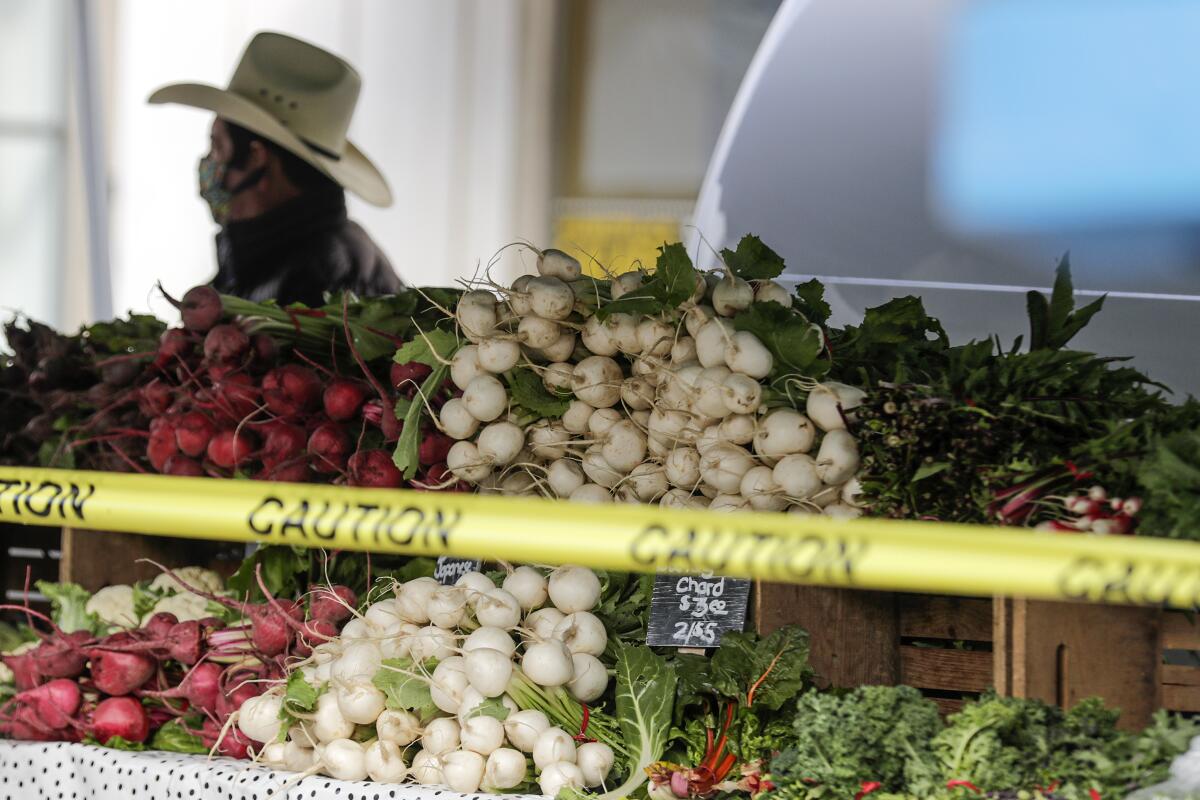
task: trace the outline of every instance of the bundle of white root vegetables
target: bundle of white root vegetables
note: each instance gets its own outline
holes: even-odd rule
[[[583,567],[565,566],[546,574],[529,566],[510,570],[499,587],[479,571],[465,574],[455,586],[442,586],[430,578],[418,578],[392,587],[348,622],[338,638],[317,646],[309,658],[294,665],[288,678],[244,703],[235,720],[240,732],[256,743],[257,757],[269,766],[302,774],[322,773],[342,780],[439,784],[461,793],[523,790],[555,797],[564,786],[579,789],[605,787],[618,757],[627,755],[614,718],[586,706],[604,694],[609,684],[609,671],[599,658],[609,644],[605,625],[591,612],[599,603],[602,585],[595,573]]]
[[[664,258],[687,259],[680,246],[669,246],[654,272],[633,271],[602,282],[581,275],[580,262],[557,250],[538,252],[538,276],[523,275],[507,287],[474,288],[462,297],[455,312],[461,346],[443,360],[462,395],[443,404],[437,427],[456,440],[445,462],[453,476],[483,492],[554,497],[586,502],[616,501],[726,511],[745,509],[860,516],[859,449],[848,425],[865,395],[860,389],[782,370],[768,345],[738,322],[761,309],[786,314],[793,301],[786,288],[771,279],[743,280],[727,267],[723,273],[693,271],[689,262],[668,276]],[[538,375],[545,395],[559,403],[540,403],[541,412],[530,413],[519,373]],[[666,283],[682,275],[689,283],[682,293]],[[812,334],[823,345],[822,330],[814,324]]]

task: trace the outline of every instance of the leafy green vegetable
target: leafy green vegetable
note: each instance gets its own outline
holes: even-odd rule
[[[414,674],[414,664],[411,659],[385,659],[372,680],[373,684],[386,695],[388,708],[419,711],[429,708],[432,704],[429,682]],[[425,664],[425,668],[432,672],[432,666]]]
[[[1171,538],[1190,539],[1200,538],[1200,429],[1192,429],[1162,439],[1142,465],[1138,477],[1145,492],[1145,517],[1142,528],[1154,535]]]
[[[569,398],[556,396],[548,391],[539,377],[533,370],[521,367],[510,370],[505,376],[513,402],[518,406],[531,412],[541,419],[558,419],[566,412],[570,402]]]
[[[742,237],[737,246],[737,250],[721,249],[722,260],[734,275],[744,280],[770,280],[783,273],[785,266],[783,258],[762,242],[758,236],[749,234]]]
[[[625,743],[632,754],[625,770],[626,778],[621,785],[599,796],[605,800],[616,800],[627,797],[647,781],[646,768],[659,759],[666,750],[675,698],[676,674],[673,665],[644,646],[621,645],[617,648],[616,659],[617,682],[616,691],[616,714]]]
[[[771,765],[771,779],[779,786],[782,797],[810,799],[852,797],[864,781],[878,781],[884,791],[903,791],[907,785],[906,774],[912,772],[914,766],[931,761],[931,742],[942,727],[936,705],[910,687],[867,686],[842,694],[810,692],[801,697],[795,714],[794,739]]]
[[[261,546],[242,562],[237,570],[226,582],[226,587],[240,597],[248,597],[249,602],[261,602],[265,600],[255,577],[255,571],[261,564],[263,581],[270,592],[275,596],[292,597],[301,593],[310,565],[308,550],[284,545]]]
[[[439,329],[434,329],[427,332],[419,332],[408,342],[396,350],[393,359],[396,363],[403,364],[414,362],[424,364],[435,369],[452,358],[459,346],[459,341],[453,332]]]
[[[0,652],[9,652],[28,641],[34,641],[37,637],[27,625],[13,625],[6,622],[0,622]]]
[[[834,361],[833,377],[855,385],[870,386],[879,380],[898,382],[919,379],[930,374],[938,374],[944,367],[944,352],[949,346],[948,338],[939,321],[928,315],[920,298],[908,296],[894,299],[880,306],[867,309],[862,324],[830,332]]]
[[[205,754],[209,751],[199,736],[188,731],[185,727],[183,721],[178,719],[167,722],[154,733],[149,743],[150,749],[172,752],[196,754]],[[201,723],[197,718],[194,727],[198,730]]]
[[[819,325],[825,325],[833,312],[824,298],[824,287],[819,280],[813,278],[806,282],[798,284],[795,288],[795,296],[792,307],[812,322]]]
[[[682,243],[661,245],[654,272],[640,287],[597,308],[596,315],[602,321],[614,313],[630,313],[655,314],[674,309],[690,298],[696,290],[698,275]]]
[[[966,780],[986,791],[1017,790],[1050,783],[1056,777],[1047,773],[1054,727],[1061,721],[1061,712],[1040,702],[985,694],[979,702],[968,704],[949,718],[947,726],[932,741],[933,752],[941,768],[940,783],[950,780]]]
[[[107,632],[108,626],[99,620],[97,616],[86,611],[86,605],[92,594],[77,584],[68,582],[56,583],[44,581],[36,581],[35,587],[50,600],[52,609],[51,617],[64,632],[87,631],[98,635]]]
[[[756,302],[736,315],[733,320],[735,330],[752,332],[769,349],[774,359],[773,377],[796,375],[808,377],[820,377],[828,371],[830,364],[823,356],[825,348],[824,335],[820,327],[811,323],[801,314],[774,302]]]
[[[90,735],[83,738],[83,743],[95,746],[104,747],[111,749],[136,752],[146,751],[148,747],[145,743],[133,742],[119,736],[110,737],[106,742],[101,742]]]
[[[1056,278],[1051,298],[1048,302],[1043,294],[1034,290],[1027,293],[1027,311],[1030,323],[1030,350],[1050,349],[1055,350],[1064,347],[1090,320],[1103,306],[1104,296],[1078,310],[1074,310],[1074,293],[1069,264],[1069,255],[1064,255],[1056,270]]]
[[[501,721],[506,720],[510,713],[509,709],[498,696],[494,698],[488,698],[467,713],[466,718],[472,718],[482,716],[489,716]]]
[[[420,467],[419,458],[419,446],[421,435],[421,419],[425,411],[425,403],[413,402],[404,417],[402,430],[394,454],[394,464],[403,471],[405,479],[411,479]],[[442,386],[449,374],[449,367],[438,363],[426,378],[419,389],[419,394],[424,397],[432,397]]]
[[[288,676],[282,713],[289,711],[310,712],[314,710],[321,691],[307,682],[301,670],[297,669]]]
[[[712,686],[719,695],[734,699],[745,705],[775,711],[797,696],[811,672],[808,662],[809,640],[808,633],[797,625],[783,626],[765,638],[754,634],[729,632],[722,636],[721,645],[711,659],[710,672]]]

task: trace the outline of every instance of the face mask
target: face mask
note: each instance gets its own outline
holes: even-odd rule
[[[228,220],[230,205],[234,196],[248,189],[259,181],[265,173],[265,167],[255,170],[236,186],[231,189],[225,187],[226,165],[218,161],[210,154],[202,158],[198,166],[199,189],[200,196],[208,203],[213,220],[223,227]]]

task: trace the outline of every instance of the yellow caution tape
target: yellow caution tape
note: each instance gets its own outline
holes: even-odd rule
[[[707,572],[769,581],[968,595],[1004,594],[1035,598],[1200,607],[1200,544],[1138,538],[1055,534],[944,523],[866,519],[846,521],[772,513],[719,513],[663,509],[639,505],[579,505],[560,501],[461,494],[0,467],[0,522],[163,535],[187,538],[434,556],[438,555],[543,564],[573,563],[611,570]]]

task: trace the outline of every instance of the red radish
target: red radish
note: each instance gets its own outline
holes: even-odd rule
[[[287,418],[295,417],[316,410],[320,403],[323,386],[320,378],[314,370],[290,363],[272,370],[265,375],[262,382],[263,398],[269,410],[276,415]]]
[[[395,465],[392,454],[384,450],[375,449],[357,452],[349,458],[347,467],[351,485],[370,488],[401,488],[404,483],[403,474]]]
[[[211,418],[202,412],[198,411],[191,411],[182,415],[174,427],[177,446],[180,451],[187,456],[194,457],[202,456],[205,452],[211,439],[216,431],[216,427]]]
[[[432,369],[429,365],[414,361],[401,364],[393,363],[390,369],[390,378],[392,387],[401,390],[402,394],[411,397],[421,382],[432,373]]]
[[[173,613],[167,612],[157,612],[150,617],[141,628],[155,638],[162,638],[168,635],[171,629],[179,622],[177,617]]]
[[[153,467],[160,472],[164,472],[167,460],[178,454],[178,449],[174,430],[172,426],[164,420],[162,424],[152,431],[148,441],[146,455]]]
[[[219,432],[213,436],[207,448],[207,457],[217,466],[226,469],[235,469],[245,465],[257,448],[257,440],[253,433],[244,429],[239,431],[228,429]]]
[[[305,451],[307,440],[307,433],[299,426],[276,420],[266,427],[264,444],[259,457],[266,467],[271,468],[302,455]]]
[[[161,336],[154,363],[156,367],[161,368],[171,363],[177,358],[183,358],[190,354],[192,343],[186,331],[179,329],[168,329]]]
[[[346,465],[346,461],[352,450],[352,442],[341,426],[333,423],[324,423],[316,428],[310,436],[307,445],[307,452],[314,457],[312,467],[319,472],[328,473],[341,471]]]
[[[31,651],[15,655],[4,655],[0,657],[13,673],[15,686],[18,691],[30,690],[42,683],[44,679],[38,670],[36,662]]]
[[[217,698],[217,716],[224,719],[241,707],[245,701],[260,694],[262,690],[258,684],[244,680],[239,684],[235,685],[231,690],[228,686],[223,687]]]
[[[204,662],[196,666],[185,675],[177,687],[161,692],[151,691],[141,692],[144,696],[162,699],[183,699],[187,701],[190,708],[206,714],[216,714],[218,710],[218,700],[221,695],[220,681],[223,668],[219,665],[211,662]]]
[[[221,725],[215,720],[210,718],[205,720],[200,733],[200,737],[206,746],[210,748],[215,747],[218,754],[237,759],[245,759],[249,757],[249,749],[251,742],[241,734],[236,725],[231,725],[222,732]]]
[[[236,419],[240,420],[252,414],[260,405],[259,399],[260,391],[255,385],[252,377],[243,372],[229,372],[214,380],[213,391],[217,397],[221,398],[220,407],[232,412]]]
[[[256,333],[251,338],[251,346],[255,359],[260,365],[267,366],[273,365],[277,361],[279,349],[276,340],[268,334],[264,333]]]
[[[161,471],[163,474],[180,477],[204,477],[206,473],[200,463],[188,457],[177,454],[168,457],[164,463]]]
[[[21,692],[13,698],[14,701],[31,708],[35,711],[40,722],[47,727],[58,730],[69,728],[81,705],[82,696],[78,683],[69,679],[57,679],[30,690]]]
[[[214,327],[206,334],[204,342],[204,354],[207,361],[215,363],[230,363],[239,361],[247,352],[250,346],[249,336],[240,328],[231,324],[222,324]]]
[[[250,620],[252,641],[256,649],[266,656],[275,656],[286,651],[292,639],[293,633],[302,629],[305,611],[299,603],[289,600],[277,600],[270,594],[261,578],[261,564],[255,569],[260,589],[268,601],[264,604],[241,603],[222,596],[213,594],[184,581],[173,571],[153,561],[147,561],[169,575],[182,588],[194,594],[237,611]]]
[[[311,654],[313,647],[319,644],[332,640],[338,636],[338,629],[336,625],[328,621],[315,619],[305,623],[303,632],[298,635],[296,643],[292,647],[292,654],[304,658]]]
[[[86,664],[86,655],[82,649],[92,641],[91,635],[85,631],[78,631],[68,634],[59,633],[45,640],[32,652],[39,674],[47,678],[74,678],[83,674]]]
[[[183,296],[182,301],[175,305],[180,309],[182,322],[187,330],[199,333],[204,333],[208,331],[219,322],[224,313],[219,293],[210,286],[199,286],[189,289]]]
[[[344,422],[355,418],[367,397],[367,389],[361,382],[344,378],[337,378],[326,387],[323,394],[323,404],[326,415],[332,420],[338,422]]]
[[[419,446],[419,463],[423,466],[427,466],[445,462],[450,449],[454,445],[454,440],[438,431],[432,430],[426,432]]]
[[[308,464],[307,457],[292,460],[263,470],[255,476],[256,480],[296,483],[307,483],[312,479],[313,473]]]
[[[106,744],[111,739],[118,736],[127,741],[139,743],[145,741],[150,732],[150,721],[145,709],[139,701],[132,697],[122,696],[108,698],[100,702],[92,713],[89,727],[92,734],[101,744]]]
[[[325,621],[336,625],[352,617],[352,610],[357,604],[357,597],[354,591],[345,585],[335,585],[330,587],[322,586],[310,586],[310,605],[309,612],[312,619],[318,621]]]
[[[365,421],[377,426],[381,425],[383,414],[383,407],[381,402],[377,400],[373,400],[364,404],[362,408],[362,414]]]
[[[139,653],[104,649],[97,647],[88,651],[91,661],[91,676],[94,685],[101,693],[114,696],[126,695],[141,687],[152,678],[157,670],[157,665],[153,658]],[[115,634],[104,641],[115,648],[128,643],[124,640],[115,642],[111,641],[126,634]]]

